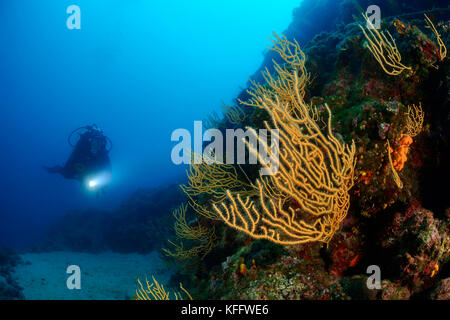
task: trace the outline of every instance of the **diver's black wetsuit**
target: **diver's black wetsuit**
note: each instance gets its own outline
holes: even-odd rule
[[[58,173],[68,179],[75,179],[80,181],[88,175],[103,170],[110,170],[111,166],[107,148],[107,139],[100,130],[98,130],[96,126],[86,126],[87,131],[80,135],[80,137],[64,167],[59,166],[51,167],[43,167],[50,173]]]

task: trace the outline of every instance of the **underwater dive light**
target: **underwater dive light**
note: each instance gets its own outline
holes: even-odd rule
[[[98,181],[96,180],[90,180],[88,186],[89,184],[90,189],[91,188],[95,187],[98,183]]]
[[[111,173],[109,172],[100,172],[100,173],[86,177],[85,184],[88,190],[92,191],[96,191],[106,186],[111,180]]]

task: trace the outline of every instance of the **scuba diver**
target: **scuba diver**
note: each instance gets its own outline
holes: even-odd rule
[[[111,178],[111,165],[109,157],[109,153],[112,145],[110,139],[105,136],[95,123],[94,125],[81,127],[74,130],[69,136],[68,140],[73,149],[71,155],[63,167],[59,165],[51,167],[43,167],[48,172],[61,174],[64,178],[77,180],[84,184],[89,189],[94,191],[101,190],[107,185]],[[79,138],[75,146],[70,139],[78,132]]]

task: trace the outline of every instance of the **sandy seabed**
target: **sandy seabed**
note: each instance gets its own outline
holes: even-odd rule
[[[170,274],[156,252],[148,254],[124,254],[108,252],[96,254],[61,251],[56,252],[38,253],[28,253],[20,255],[25,264],[17,266],[14,275],[20,285],[23,289],[23,293],[26,299],[40,300],[45,299],[58,300],[83,299],[132,299],[135,292],[138,276],[142,279],[149,278],[153,275],[161,284],[165,284],[169,280]],[[81,289],[68,290],[67,281],[71,274],[66,273],[67,267],[71,265],[76,265],[80,267],[81,273]]]

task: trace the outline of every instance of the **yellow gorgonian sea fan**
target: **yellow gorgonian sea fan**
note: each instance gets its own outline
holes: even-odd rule
[[[426,28],[430,28],[436,37],[438,43],[439,49],[439,57],[440,61],[443,61],[447,54],[447,49],[439,33],[432,22],[426,14],[424,14],[425,18],[425,20],[427,24]]]
[[[326,104],[325,107],[328,112],[327,130],[323,133],[316,121],[316,109],[304,102],[304,83],[307,79],[304,67],[305,59],[297,43],[286,44],[285,38],[278,38],[279,41],[275,43],[282,52],[293,46],[301,58],[296,60],[291,54],[292,50],[285,54],[290,59],[285,59],[292,69],[290,76],[286,75],[288,68],[279,68],[277,78],[272,77],[272,83],[269,89],[259,86],[250,92],[252,98],[249,104],[267,111],[272,123],[264,122],[267,129],[277,129],[279,136],[279,146],[269,146],[260,141],[265,147],[266,155],[276,151],[279,155],[278,172],[257,182],[258,195],[253,197],[234,196],[231,192],[227,193],[228,200],[213,206],[217,213],[227,225],[246,233],[257,239],[265,239],[281,244],[295,244],[318,241],[328,243],[339,228],[348,211],[349,205],[349,190],[353,184],[353,175],[355,164],[355,147],[354,142],[349,146],[337,139],[332,132],[331,123],[331,112]],[[251,152],[256,153],[261,163],[269,169],[257,151],[247,144]],[[257,131],[251,130],[255,135]]]
[[[179,186],[189,199],[189,204],[196,213],[208,219],[215,220],[220,220],[215,211],[210,209],[209,205],[199,204],[198,197],[203,195],[208,197],[208,203],[212,202],[214,203],[223,201],[226,197],[226,191],[230,189],[233,194],[237,190],[242,194],[256,194],[254,187],[245,172],[240,165],[234,166],[230,164],[219,163],[214,161],[205,161],[202,155],[192,153],[192,160],[187,174],[188,182]],[[195,157],[201,157],[202,160],[199,164],[194,162]],[[236,168],[240,169],[241,174],[240,176]]]
[[[407,155],[409,151],[410,144],[413,142],[413,138],[421,132],[423,128],[424,114],[420,101],[418,105],[413,104],[408,106],[405,128],[404,132],[399,142],[398,149],[394,152],[395,159],[393,162],[392,158],[391,153],[395,151],[390,146],[389,140],[387,140],[387,151],[389,163],[394,180],[394,181],[401,190],[403,188],[403,184],[399,175],[397,169],[400,171],[407,160]]]
[[[141,282],[139,278],[137,280],[139,286],[140,287],[136,288],[135,300],[172,300],[170,297],[170,293],[166,292],[164,286],[158,283],[152,275],[152,282],[149,282],[146,278],[145,285]],[[180,282],[180,288],[189,299],[193,300],[191,296],[187,290],[183,287]],[[175,300],[182,300],[182,294],[174,291],[173,294]]]
[[[384,33],[377,30],[364,13],[363,15],[367,26],[366,30],[360,25],[359,25],[367,41],[367,48],[382,68],[388,75],[394,75],[392,76],[400,75],[405,70],[412,71],[411,67],[406,66],[401,63],[402,58],[395,41],[391,34],[386,30],[388,37]]]
[[[162,248],[163,253],[180,261],[198,257],[203,258],[211,251],[214,246],[215,237],[214,228],[208,227],[198,224],[194,226],[193,224],[187,222],[186,218],[187,204],[183,204],[172,212],[175,219],[174,230],[179,244],[170,240],[167,241],[172,245],[172,249]],[[186,249],[184,244],[187,239],[190,244],[190,246]]]
[[[227,106],[227,105],[223,103],[222,107],[222,111],[227,120],[232,124],[237,125],[241,124],[245,121],[247,116],[242,108],[238,106]]]
[[[412,138],[416,136],[422,131],[424,119],[424,114],[421,103],[419,102],[420,103],[416,106],[415,104],[408,106],[406,126],[406,135],[410,136]]]

